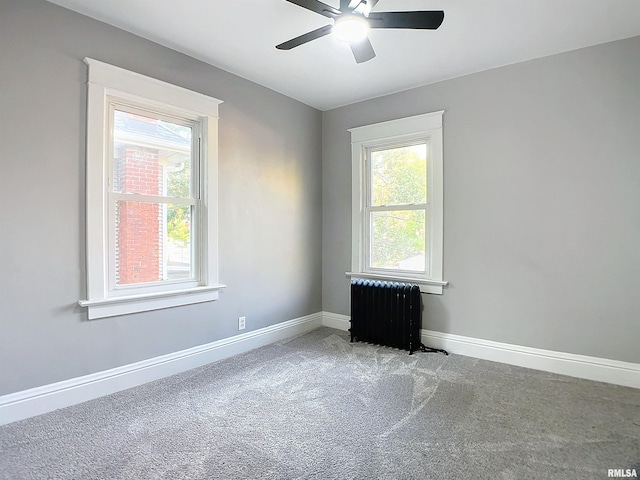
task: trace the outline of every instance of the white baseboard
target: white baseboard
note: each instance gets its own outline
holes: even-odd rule
[[[640,388],[640,364],[541,349],[503,343],[452,334],[426,330],[421,330],[422,343],[430,347],[445,349],[451,353],[535,369],[580,378],[636,388]],[[349,316],[326,312],[322,312],[322,325],[346,331],[350,328],[350,320]]]
[[[18,392],[0,397],[0,425],[11,423],[140,385],[213,362],[325,326],[345,331],[350,328],[349,316],[327,312],[320,312],[214,342],[101,372]],[[428,346],[445,349],[452,353],[587,379],[631,387],[640,388],[640,364],[539,349],[426,330],[421,330],[422,341]]]
[[[330,327],[339,330],[348,331],[350,327],[350,317],[345,315],[338,314],[327,312],[322,312],[322,326]]]
[[[130,388],[242,353],[283,339],[310,331],[321,326],[323,314],[316,313],[214,342],[112,369],[7,395],[0,396],[0,425],[6,424],[38,415]]]

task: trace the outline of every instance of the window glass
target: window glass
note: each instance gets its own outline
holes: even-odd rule
[[[115,281],[117,286],[171,280],[193,279],[194,275],[191,254],[192,248],[192,206],[149,202],[124,201],[120,200],[116,202],[115,221]]]
[[[371,267],[376,268],[399,270],[415,272],[424,272],[426,264],[425,254],[426,248],[426,218],[424,209],[419,210],[394,210],[371,212]]]
[[[193,229],[197,206],[193,193],[192,127],[163,120],[160,114],[151,113],[141,114],[137,111],[114,107],[113,112],[113,160],[112,169],[115,212],[113,228],[114,254],[113,262],[115,287],[138,284],[187,280],[198,280],[193,267],[193,255],[199,247],[194,242]],[[168,197],[183,200],[183,203],[170,203]]]
[[[113,119],[113,191],[118,193],[168,196],[192,198],[192,183],[191,174],[192,128],[148,116],[123,111],[115,109]]]
[[[371,161],[371,179],[372,205],[400,205],[426,203],[427,199],[427,147],[425,142],[421,144],[388,149],[371,151],[370,157]]]

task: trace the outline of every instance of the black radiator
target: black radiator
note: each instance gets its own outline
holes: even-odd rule
[[[421,318],[421,295],[419,285],[412,284],[354,279],[351,283],[351,342],[358,341],[372,343],[407,350],[411,354],[417,350],[448,353],[443,350],[428,348],[423,345],[420,340]]]

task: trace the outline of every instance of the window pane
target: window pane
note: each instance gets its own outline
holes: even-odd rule
[[[427,171],[426,144],[409,146],[375,151],[371,152],[371,187],[372,193],[371,200],[373,206],[390,205],[423,204],[427,202]]]
[[[394,211],[372,212],[371,217],[371,267],[398,270],[425,272],[425,261],[426,243],[425,239],[426,219],[424,210],[405,210],[403,211]]]
[[[113,122],[114,135],[113,192],[120,193],[182,197],[192,198],[191,177],[191,150],[192,128],[185,126],[131,113],[115,110]]]
[[[182,205],[127,201],[116,201],[115,244],[116,285],[122,285],[194,278],[191,250],[192,240],[192,205]]]

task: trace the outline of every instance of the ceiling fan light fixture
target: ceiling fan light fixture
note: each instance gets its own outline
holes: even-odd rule
[[[369,27],[366,21],[363,17],[355,15],[345,15],[337,19],[333,27],[333,33],[337,39],[350,43],[359,42],[367,38]]]

